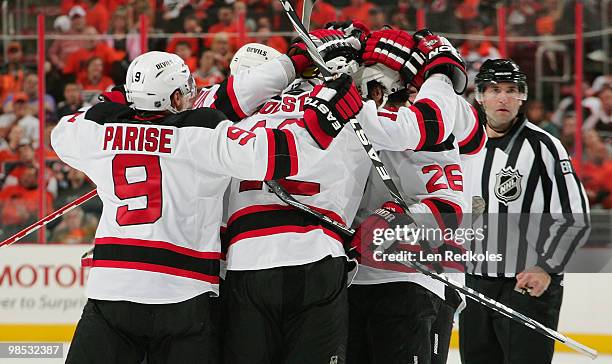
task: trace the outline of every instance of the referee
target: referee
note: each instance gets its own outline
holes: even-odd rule
[[[470,249],[475,253],[491,257],[498,256],[502,259],[469,262],[466,272],[466,285],[552,328],[557,328],[563,292],[562,284],[564,267],[577,247],[584,243],[588,237],[588,201],[582,185],[574,171],[567,152],[559,140],[527,120],[518,110],[527,97],[526,76],[513,61],[507,59],[485,60],[476,77],[476,99],[481,109],[481,119],[485,121],[488,139],[484,153],[471,161],[470,170],[477,171],[475,194],[483,197],[487,204],[481,226],[484,230],[484,240],[471,242]],[[554,350],[554,341],[468,299],[467,306],[460,316],[460,350],[463,364],[499,364],[551,363]]]

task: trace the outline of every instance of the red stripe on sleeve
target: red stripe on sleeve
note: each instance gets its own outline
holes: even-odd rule
[[[313,138],[322,149],[326,149],[330,145],[333,140],[333,138],[321,129],[318,119],[317,114],[311,109],[305,110],[303,118],[306,126],[310,133]]]
[[[478,148],[477,148],[472,151],[466,154],[471,155],[478,153],[484,148],[485,143],[487,139],[486,136],[486,134],[483,130],[482,135]],[[479,125],[478,128],[483,127]]]
[[[460,225],[462,220],[462,210],[460,206],[453,202],[448,200],[436,197],[431,197],[423,200],[422,199],[422,203],[429,207],[433,214],[438,224],[442,228],[446,228],[445,224],[442,217],[441,213],[438,208],[434,202],[435,201],[448,205],[453,208],[454,212],[457,216],[457,224]]]
[[[471,131],[469,135],[464,139],[457,144],[461,147],[465,146],[475,135],[478,130],[479,125],[478,120],[477,113],[474,107],[470,105],[471,110],[474,115],[475,119],[474,126]]]
[[[268,159],[267,157],[268,162],[267,171],[265,176],[265,180],[271,180],[273,177],[275,169],[276,154],[275,151],[276,150],[274,134],[272,129],[266,129],[266,133],[268,146]]]
[[[432,100],[428,98],[422,98],[424,99],[419,99],[418,102],[422,102],[425,103],[431,107],[435,110],[439,133],[438,134],[438,139],[435,144],[441,144],[444,140],[444,136],[445,128],[443,119],[441,111],[437,104]]]
[[[298,172],[298,157],[295,136],[291,131],[287,130],[281,130],[286,135],[289,153],[290,165],[290,172],[289,176],[295,176]]]
[[[238,102],[238,99],[235,93],[234,86],[234,77],[230,76],[227,83],[227,92],[230,99],[230,101],[234,110],[241,120],[247,116],[246,114],[241,108]]]
[[[416,115],[417,119],[417,123],[419,128],[419,141],[417,146],[416,146],[415,150],[420,150],[423,146],[426,140],[426,130],[425,128],[423,115],[419,109],[412,105],[408,108]]]
[[[390,113],[379,111],[378,114],[379,116],[384,117],[393,121],[397,121],[397,114],[395,113]]]

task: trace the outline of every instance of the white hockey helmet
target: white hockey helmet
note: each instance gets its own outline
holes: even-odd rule
[[[230,63],[230,74],[235,75],[240,71],[257,66],[270,60],[281,56],[280,52],[273,48],[259,43],[248,43],[240,48],[234,55]]]
[[[406,86],[402,83],[401,78],[399,73],[381,64],[373,64],[375,65],[360,68],[358,72],[353,75],[353,78],[356,86],[359,90],[363,98],[367,99],[369,95],[368,84],[373,81],[379,83],[383,88],[384,98],[383,105],[385,104],[388,96],[389,95],[406,88]]]
[[[147,111],[169,111],[173,113],[180,112],[172,106],[171,96],[176,90],[180,92],[185,101],[195,96],[196,92],[195,82],[188,67],[178,55],[159,51],[151,51],[139,56],[132,61],[128,69],[126,77],[126,98],[128,102],[132,102],[132,107],[138,110]]]

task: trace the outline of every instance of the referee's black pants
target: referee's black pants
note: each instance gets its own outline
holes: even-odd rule
[[[460,351],[463,364],[550,364],[554,353],[554,341],[468,298],[467,307],[461,312],[459,325],[460,339]],[[502,303],[511,308],[532,318],[550,328],[557,329],[563,292],[562,276],[552,275],[551,283],[547,290],[539,297],[534,297],[514,291],[517,279],[511,278],[484,277],[466,274],[466,285],[481,293]]]
[[[223,361],[228,364],[274,364],[281,363],[294,364],[309,363],[338,364],[345,363],[348,319],[348,309],[346,285],[346,257],[333,258],[328,256],[322,260],[309,264],[248,271],[227,271],[222,291],[224,308],[224,340]]]
[[[371,285],[352,285],[349,289],[349,339],[347,359],[348,364],[392,364],[396,363],[415,364],[446,364],[456,303],[446,302],[424,287],[412,282],[391,282]]]
[[[218,315],[217,298],[210,298],[208,292],[183,302],[168,304],[143,304],[124,301],[106,301],[89,299],[85,306],[66,359],[66,364],[141,364],[146,357],[146,364],[163,364],[172,363],[215,364],[219,363]]]

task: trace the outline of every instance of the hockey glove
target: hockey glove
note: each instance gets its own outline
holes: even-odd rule
[[[305,101],[303,117],[306,129],[321,148],[326,149],[340,132],[343,126],[359,112],[363,105],[361,98],[350,76],[343,74],[338,77],[321,85],[317,85]]]
[[[356,71],[358,67],[356,60],[358,56],[357,52],[361,47],[359,40],[354,37],[345,37],[341,30],[327,29],[313,30],[309,34],[326,64],[328,69],[333,73],[351,73]],[[288,49],[287,54],[291,60],[298,76],[305,79],[317,77],[318,73],[318,69],[308,53],[306,45],[302,40],[296,39]]]
[[[467,76],[465,64],[459,53],[446,38],[432,34],[429,30],[423,29],[413,35],[417,47],[413,51],[413,59],[424,59],[424,65],[414,77],[411,82],[415,87],[419,88],[428,77],[433,74],[438,73],[444,74],[451,80],[455,93],[459,95],[463,93],[467,85]]]
[[[414,225],[414,221],[399,204],[390,201],[383,204],[382,207],[376,210],[359,225],[350,243],[351,252],[356,252],[358,256],[364,256],[364,254],[372,254],[377,248],[385,249],[395,242],[396,235],[394,232],[397,227],[409,226]]]
[[[365,65],[370,65],[378,63],[400,73],[404,84],[408,84],[418,71],[423,62],[418,62],[418,58],[414,60],[411,56],[412,49],[415,44],[412,36],[406,32],[399,30],[386,29],[374,32],[367,38],[362,56]]]
[[[98,96],[99,101],[113,102],[128,105],[125,94],[125,89],[124,85],[120,85],[112,87],[111,91],[104,92]]]
[[[355,19],[351,21],[337,22],[330,22],[324,25],[324,29],[334,29],[342,31],[346,37],[353,37],[359,40],[362,45],[365,45],[366,39],[371,33],[368,27],[362,22]]]

